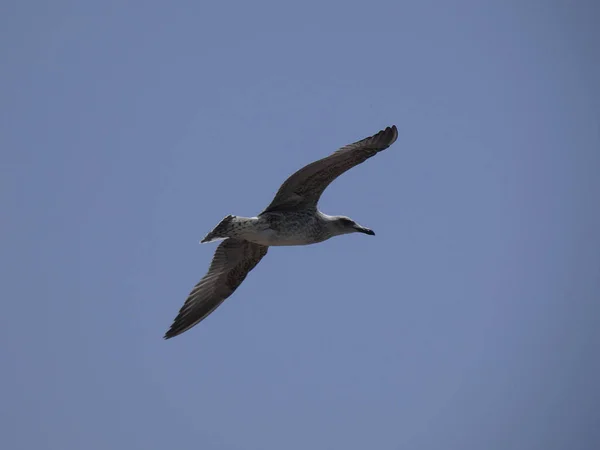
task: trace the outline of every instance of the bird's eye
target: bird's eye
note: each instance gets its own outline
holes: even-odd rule
[[[351,225],[353,224],[352,220],[344,218],[341,219],[342,224],[347,225]]]

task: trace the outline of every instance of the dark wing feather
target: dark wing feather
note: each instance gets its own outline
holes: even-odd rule
[[[273,200],[263,213],[288,209],[309,208],[315,208],[323,192],[330,183],[343,173],[392,145],[396,140],[399,134],[395,125],[382,130],[374,135],[343,147],[327,157],[309,164],[292,175],[285,181],[278,191]]]
[[[249,273],[267,253],[268,247],[242,240],[229,238],[222,242],[217,248],[208,272],[194,288],[189,295],[170,328],[163,338],[167,339],[176,336],[193,327],[205,318],[236,290]]]

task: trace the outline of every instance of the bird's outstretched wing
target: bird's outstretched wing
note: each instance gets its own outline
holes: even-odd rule
[[[291,209],[315,208],[323,192],[330,183],[343,173],[366,160],[381,151],[386,149],[396,141],[399,134],[395,125],[382,130],[374,135],[343,147],[327,157],[309,164],[292,175],[281,186],[270,205],[262,213]]]
[[[166,339],[176,336],[193,327],[205,318],[236,290],[249,273],[267,253],[268,247],[253,243],[245,240],[229,238],[224,241],[218,246],[207,274],[201,280],[192,290],[176,318],[164,337]]]

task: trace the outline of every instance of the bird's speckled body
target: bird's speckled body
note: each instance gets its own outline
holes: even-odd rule
[[[202,241],[203,243],[221,239],[226,237],[242,239],[258,244],[268,246],[284,246],[307,245],[322,242],[334,236],[347,233],[344,228],[337,226],[338,216],[329,216],[317,211],[302,210],[298,211],[267,212],[255,217],[226,216]]]

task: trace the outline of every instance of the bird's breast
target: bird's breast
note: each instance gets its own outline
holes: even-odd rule
[[[259,218],[253,236],[246,237],[246,239],[262,245],[275,246],[285,246],[306,245],[316,243],[322,241],[319,227],[315,220],[311,220],[311,218],[298,215],[283,215],[277,214]]]

